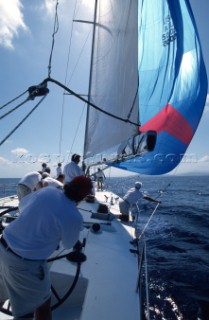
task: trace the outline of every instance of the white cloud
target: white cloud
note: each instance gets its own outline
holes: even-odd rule
[[[11,144],[13,141],[9,139],[8,139],[3,143],[7,144]]]
[[[199,162],[209,162],[209,155],[206,155],[204,156],[197,161]]]
[[[55,8],[56,4],[55,1],[49,0],[45,0],[43,6],[44,11],[51,16],[54,16],[55,12]]]
[[[19,32],[19,30],[27,30],[27,26],[25,24],[23,15],[22,10],[22,5],[20,0],[0,0],[0,45],[4,46],[11,49],[13,48],[13,40],[15,36],[18,36]]]
[[[10,161],[7,159],[3,157],[0,157],[0,165],[5,165],[10,164]]]
[[[28,150],[24,148],[17,147],[16,149],[11,150],[11,153],[15,155],[20,155],[18,156],[28,154]]]
[[[56,0],[52,1],[54,0],[44,0],[44,2],[43,2],[41,7],[40,8],[43,12],[44,10],[45,15],[47,14],[49,16],[54,18],[56,5]],[[66,16],[66,5],[70,3],[65,0],[62,0],[62,2],[60,6],[58,3],[58,16],[60,15],[60,11],[63,9]]]

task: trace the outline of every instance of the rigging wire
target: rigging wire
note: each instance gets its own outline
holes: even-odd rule
[[[86,104],[91,106],[95,108],[97,110],[107,115],[124,122],[132,124],[138,127],[139,127],[139,124],[133,122],[128,119],[124,119],[111,113],[104,110],[103,110],[94,104],[83,98],[81,95],[77,94],[71,90],[67,87],[56,80],[51,78],[51,71],[52,67],[51,67],[55,41],[55,34],[58,32],[59,28],[58,10],[59,0],[57,0],[56,3],[55,10],[54,27],[52,37],[52,43],[48,67],[48,78],[44,80],[41,84],[41,86],[45,86],[48,80],[49,81],[53,82],[56,84],[61,87],[66,91],[75,96],[86,103]],[[46,97],[44,96],[40,101],[16,127],[0,142],[0,146],[17,130],[20,126],[31,114],[39,105],[43,100]],[[31,95],[28,98],[8,112],[0,117],[0,121],[2,119],[11,113],[16,110],[30,99],[31,99]],[[63,119],[64,117],[63,106],[62,109],[61,121],[60,138],[59,149],[61,153],[62,131]],[[1,107],[0,108],[1,110],[9,104],[17,99],[27,92],[26,90],[25,92],[20,95],[7,103]],[[69,47],[68,56],[67,67],[69,63],[70,48],[71,44]],[[66,84],[67,74],[67,70],[66,72],[65,78],[65,82]],[[134,103],[138,92],[138,89],[135,97],[134,101]],[[133,105],[128,116],[129,118]],[[89,36],[89,34],[86,40],[86,42]],[[71,33],[71,37],[72,39],[72,35]],[[64,105],[64,100],[63,103]],[[82,113],[83,115],[83,110]]]
[[[148,283],[149,285],[148,276],[148,270],[147,255],[146,242],[145,240],[144,247],[144,257],[145,273],[145,280],[146,286],[145,284],[146,294],[146,304],[147,316],[147,320],[150,320],[150,316],[149,307],[150,306],[149,299],[149,288]]]
[[[25,94],[27,94],[25,93],[29,90],[27,90],[25,91],[18,96],[14,98],[2,106],[1,105],[0,110],[4,108],[13,102],[18,99]]]
[[[138,94],[138,85],[137,88],[136,93],[131,107],[128,114],[127,119],[124,119],[118,116],[112,114],[104,110],[93,104],[87,100],[81,97],[81,95],[76,95],[78,94],[71,92],[73,91],[66,90],[66,86],[53,79],[51,79],[51,64],[55,41],[55,35],[58,31],[59,27],[58,10],[58,7],[59,1],[57,0],[55,11],[54,24],[54,28],[52,36],[52,44],[48,68],[48,81],[51,81],[56,83],[56,84],[61,86],[65,91],[69,92],[81,100],[85,102],[88,106],[90,105],[101,112],[114,118],[122,121],[128,123],[133,124],[137,127],[137,131],[139,127],[139,123],[135,123],[129,120]],[[65,100],[63,96],[62,107],[61,117],[60,128],[59,151],[59,153],[61,153],[62,145],[63,125],[64,113],[64,106]],[[73,27],[72,26],[71,31],[68,53],[66,71],[64,84],[65,83],[66,85],[67,77],[67,73],[69,62],[70,53],[71,47],[72,35],[73,31]],[[72,144],[71,149],[72,150],[75,139],[77,134],[77,130]],[[83,49],[88,39],[89,35],[88,35],[83,47]],[[74,18],[75,16],[76,8],[76,4],[75,6],[74,13]],[[82,51],[78,58],[78,62],[82,53]],[[68,84],[71,81],[69,80]],[[75,66],[74,71],[76,67],[77,66]],[[71,77],[72,79],[72,74]]]
[[[64,83],[66,86],[67,80],[69,66],[69,63],[71,51],[72,39],[74,23],[72,26],[70,36],[70,40],[68,48],[67,62],[66,66],[66,70]],[[62,107],[61,115],[60,130],[59,149],[59,153],[61,153],[62,147],[62,140],[63,128],[64,110],[65,98],[63,94]],[[90,33],[89,33],[80,53],[77,59],[77,61],[73,70],[71,73],[71,75],[67,85],[68,85],[71,80],[79,61],[82,54],[87,41]],[[76,12],[77,8],[75,4],[73,16],[73,22],[76,15]],[[74,142],[75,141],[78,129],[77,129],[75,134],[73,142],[70,150],[72,150]],[[83,108],[82,113],[83,115],[83,112],[84,108]],[[77,125],[80,126],[80,123]]]
[[[59,146],[59,152],[61,155],[62,148],[62,144],[63,128],[64,112],[65,98],[63,93],[62,102],[61,112],[60,125],[60,129]],[[72,37],[73,27],[71,28],[70,41],[68,49],[67,63],[66,67],[65,78],[64,82],[66,85],[67,78],[68,68],[70,56],[71,45]],[[74,15],[75,15],[75,11],[76,7],[75,5],[74,11]]]
[[[41,83],[44,84],[48,82],[52,82],[63,88],[65,90],[79,99],[83,101],[95,109],[113,118],[121,121],[127,123],[132,124],[138,127],[140,127],[140,124],[134,122],[128,119],[125,119],[115,115],[109,112],[104,110],[91,102],[87,100],[80,95],[75,92],[57,80],[56,80],[52,78],[47,78]]]
[[[60,127],[60,131],[59,144],[59,154],[61,154],[62,148],[62,142],[63,128],[64,112],[64,101],[65,99],[63,94],[62,104],[61,111]]]
[[[45,98],[47,94],[45,94],[41,99],[29,113],[24,117],[12,131],[1,141],[0,142],[0,146],[16,131],[26,120],[37,108]]]
[[[52,45],[49,59],[48,70],[48,76],[50,79],[51,71],[51,65],[53,52],[54,48],[55,38],[55,34],[58,32],[59,28],[58,10],[59,1],[60,0],[57,0],[56,3],[55,11],[54,26],[52,37]]]
[[[160,203],[157,203],[157,204],[151,214],[148,220],[143,229],[139,235],[137,235],[137,240],[140,240],[144,234],[150,223],[150,222],[152,219]],[[169,183],[164,189],[160,191],[159,196],[156,197],[156,199],[159,199],[167,189],[171,184]],[[137,226],[139,215],[140,210],[138,204],[138,203],[136,203],[137,211],[138,211],[136,221],[136,228]]]
[[[48,68],[49,72],[48,76],[50,77],[51,71],[51,65],[52,57],[55,41],[55,35],[58,31],[59,27],[58,14],[58,0],[56,6],[55,10],[54,27],[54,29],[52,37],[53,41],[52,42],[52,47],[49,62],[49,66]],[[61,155],[62,145],[63,128],[64,112],[65,98],[63,94],[61,113],[60,129],[59,148],[59,152]],[[71,50],[72,37],[73,31],[73,24],[72,26],[70,36],[70,40],[68,50],[67,60],[65,78],[64,82],[66,85],[67,80],[68,70],[69,63]],[[72,150],[80,124],[80,122],[79,122],[71,148],[71,150]],[[76,6],[75,4],[73,17],[75,17],[76,13]],[[70,81],[77,65],[77,63],[71,75]],[[78,58],[78,62],[79,61],[81,54],[80,54]],[[84,48],[85,45],[87,41],[86,39],[84,46],[82,47]],[[84,107],[81,116],[82,117],[84,109]],[[90,35],[88,35],[87,40],[89,36]],[[83,53],[83,49],[82,48],[82,50]]]
[[[68,86],[70,82],[77,67],[80,59],[83,53],[85,47],[89,38],[91,33],[90,34],[90,30],[89,32],[84,43],[82,47],[79,56],[78,54],[77,63],[76,61],[75,65],[74,69],[73,69],[69,80],[67,84]],[[66,82],[65,83],[66,85]]]
[[[139,76],[138,74],[138,79],[136,92],[134,97],[133,102],[130,109],[128,114],[127,117],[129,120],[131,116],[134,109],[134,106],[138,95],[139,87]]]
[[[71,153],[73,148],[77,135],[79,129],[81,124],[81,120],[83,116],[84,112],[84,107],[86,106],[83,106],[83,110],[82,110],[78,124],[76,130],[73,140],[70,151],[70,155]]]
[[[1,120],[11,113],[18,109],[20,107],[28,101],[30,100],[30,96],[28,97],[22,102],[18,105],[6,113],[4,115],[0,116],[0,120]]]
[[[139,241],[142,237],[144,233],[149,225],[149,224],[157,209],[159,205],[159,204],[158,202],[154,209],[152,213],[144,227],[142,231],[138,237],[138,239]]]

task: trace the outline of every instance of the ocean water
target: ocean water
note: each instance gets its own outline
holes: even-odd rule
[[[146,242],[149,297],[149,311],[151,320],[209,320],[209,176],[163,176],[155,177],[134,177],[127,179],[114,179],[110,184],[111,190],[121,195],[138,180],[143,183],[143,190],[153,197],[158,197],[162,202],[158,207],[151,219],[141,239]],[[146,200],[147,204],[142,204],[139,209],[140,213],[140,222],[142,232],[156,205],[155,203],[148,203]]]
[[[124,178],[110,178],[106,180],[106,184],[110,190],[122,196],[130,187],[134,186],[135,181],[141,181],[143,184],[142,189],[152,197],[159,198],[162,202],[158,207],[142,236],[141,241],[146,241],[147,255],[148,286],[149,290],[149,304],[150,320],[209,320],[209,200],[209,176],[172,176],[146,177],[132,176]],[[145,226],[157,204],[145,201],[139,208],[140,222],[140,228],[142,232]],[[12,195],[16,193],[16,185],[19,179],[0,179],[0,196]]]
[[[21,178],[0,178],[0,198],[8,196],[11,196],[16,194],[16,188],[17,184],[20,179]]]

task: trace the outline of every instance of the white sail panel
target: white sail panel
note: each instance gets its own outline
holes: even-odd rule
[[[129,119],[135,123],[139,123],[138,108],[138,12],[136,0],[127,1],[119,0],[101,0],[97,2],[95,33],[93,48],[93,61],[91,69],[89,96],[89,100],[100,108],[112,114],[120,117],[124,119]],[[126,123],[104,114],[90,106],[88,108],[86,132],[84,151],[84,157],[88,158],[100,153],[104,154],[104,150],[116,147],[122,142],[127,140],[138,132],[137,126]]]

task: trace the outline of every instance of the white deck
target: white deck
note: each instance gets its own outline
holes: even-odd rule
[[[131,246],[129,242],[134,236],[134,229],[127,223],[122,223],[117,219],[118,211],[118,200],[115,201],[116,196],[106,192],[98,192],[96,196],[97,201],[93,203],[83,202],[79,205],[80,210],[84,218],[84,228],[80,235],[80,241],[86,243],[82,251],[87,257],[86,261],[82,263],[78,282],[71,296],[58,308],[53,311],[53,319],[56,320],[114,320],[116,319],[125,320],[129,319],[134,320],[140,320],[139,300],[139,296],[136,289],[138,270],[137,256],[130,252]],[[52,281],[53,285],[60,294],[65,294],[73,280],[76,272],[76,263],[72,263],[65,259],[54,261],[50,266]],[[106,203],[109,207],[110,212],[117,216],[112,220],[103,220],[112,214],[98,214],[97,210],[99,203]],[[101,228],[99,232],[93,232],[91,226],[95,223],[99,223]],[[11,317],[4,315],[0,315],[0,319],[11,319]],[[101,219],[93,219],[92,215],[98,217],[101,215]],[[111,198],[114,204],[110,206]],[[60,254],[64,253],[60,247]],[[106,195],[108,198],[108,203],[106,200]],[[53,255],[58,255],[58,251]]]

